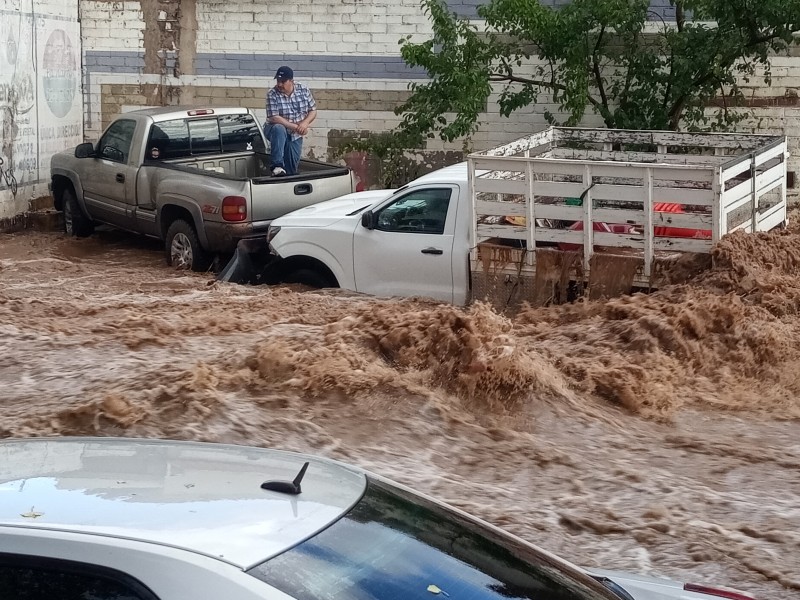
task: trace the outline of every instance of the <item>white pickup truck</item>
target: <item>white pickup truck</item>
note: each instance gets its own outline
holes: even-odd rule
[[[269,262],[264,281],[274,280],[303,283],[318,287],[337,287],[380,296],[423,296],[462,305],[468,302],[471,215],[466,162],[430,173],[397,190],[383,190],[353,193],[295,211],[272,222],[268,234],[269,248],[275,259]],[[218,277],[223,280],[234,281],[250,280],[254,270],[248,257],[259,251],[257,247],[241,252]]]

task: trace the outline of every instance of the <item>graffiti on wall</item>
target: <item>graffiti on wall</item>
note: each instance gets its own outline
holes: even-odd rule
[[[6,193],[14,197],[23,186],[45,181],[49,176],[49,162],[53,154],[82,142],[83,132],[80,81],[80,40],[77,19],[72,20],[33,13],[25,13],[0,10],[0,116],[0,202]]]

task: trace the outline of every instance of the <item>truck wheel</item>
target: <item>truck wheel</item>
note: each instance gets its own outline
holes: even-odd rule
[[[66,188],[62,194],[64,225],[64,230],[67,236],[73,237],[88,237],[94,232],[94,224],[81,211],[74,192],[71,188]]]
[[[186,221],[179,219],[173,222],[168,229],[165,242],[166,258],[167,264],[181,270],[191,270],[199,272],[206,272],[212,263],[213,258],[201,245],[194,227]]]
[[[306,268],[301,268],[287,274],[283,279],[283,283],[295,283],[304,285],[315,288],[321,288],[332,287],[334,284],[330,282],[328,277],[315,270]]]

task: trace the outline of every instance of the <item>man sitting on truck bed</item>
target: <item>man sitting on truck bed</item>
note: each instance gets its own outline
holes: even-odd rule
[[[283,65],[276,72],[276,84],[267,94],[267,123],[265,127],[265,134],[270,143],[271,151],[270,168],[273,176],[293,175],[297,173],[302,149],[303,137],[309,132],[311,124],[316,117],[316,105],[310,90],[302,84],[294,82],[292,68]]]

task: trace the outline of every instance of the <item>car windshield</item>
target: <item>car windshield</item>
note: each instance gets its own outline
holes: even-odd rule
[[[370,479],[365,495],[345,516],[315,536],[250,570],[250,574],[299,600],[444,600],[448,599],[483,600],[528,599],[535,600],[591,600],[613,598],[588,577],[564,568],[559,562],[516,541],[434,503],[378,480]]]

